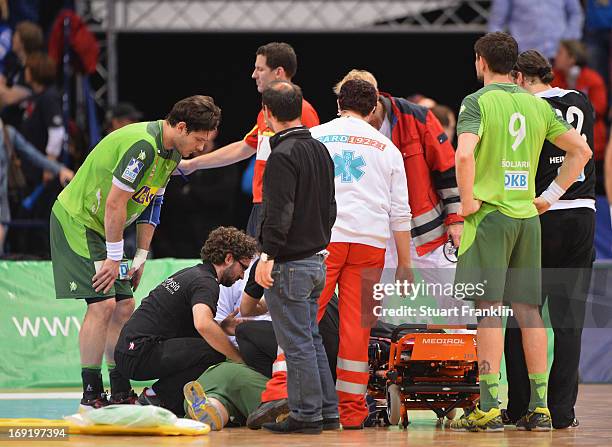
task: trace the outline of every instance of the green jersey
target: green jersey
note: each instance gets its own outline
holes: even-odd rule
[[[135,221],[157,195],[162,195],[171,175],[181,160],[181,155],[175,150],[166,150],[162,143],[162,121],[133,123],[113,132],[100,141],[88,156],[69,185],[58,195],[58,200],[68,213],[78,222],[105,237],[104,225],[106,200],[113,183],[122,190],[134,193],[127,205],[126,227]]]
[[[559,117],[544,99],[536,97],[514,84],[493,83],[466,97],[462,103],[457,125],[457,134],[470,133],[478,135],[480,140],[475,149],[476,165],[474,187],[474,197],[495,207],[505,215],[515,218],[529,218],[539,214],[533,202],[535,195],[535,176],[540,153],[545,139],[553,143],[556,138],[572,127]]]

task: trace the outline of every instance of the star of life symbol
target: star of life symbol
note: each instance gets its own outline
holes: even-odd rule
[[[141,150],[137,158],[140,160],[144,161],[146,157],[145,151]]]
[[[77,286],[76,282],[72,281],[69,284],[70,291],[72,292],[76,291],[77,287]]]
[[[344,183],[348,183],[353,181],[353,179],[359,181],[364,174],[362,169],[366,164],[362,156],[354,157],[355,151],[343,150],[341,156],[338,154],[334,154],[333,158],[334,164],[334,177],[341,176],[341,181]]]
[[[130,342],[129,345],[128,350],[133,350],[135,349],[135,345],[134,342]]]

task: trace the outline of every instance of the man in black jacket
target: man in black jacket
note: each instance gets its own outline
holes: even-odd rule
[[[276,134],[270,139],[271,151],[263,181],[263,218],[260,235],[262,253],[256,271],[256,281],[266,289],[267,303],[278,342],[285,354],[288,373],[288,395],[290,415],[284,422],[263,424],[263,427],[275,432],[321,433],[322,429],[338,429],[339,425],[336,391],[317,325],[318,300],[325,283],[325,247],[329,244],[336,213],[333,163],[324,145],[313,138],[308,129],[301,125],[302,94],[299,87],[285,81],[277,81],[269,84],[262,94],[263,111],[267,124]]]

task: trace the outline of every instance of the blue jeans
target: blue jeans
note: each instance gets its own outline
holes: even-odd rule
[[[338,401],[333,380],[317,323],[318,299],[324,287],[326,274],[326,267],[322,256],[315,255],[305,259],[275,264],[272,271],[273,285],[265,294],[278,345],[284,350],[287,366],[287,385],[290,414],[293,419],[306,422],[319,421],[323,418],[338,418]]]

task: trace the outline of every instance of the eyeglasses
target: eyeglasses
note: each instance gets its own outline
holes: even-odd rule
[[[241,262],[242,261],[236,260],[240,265],[243,271],[245,271],[249,268],[249,264],[246,265]]]

